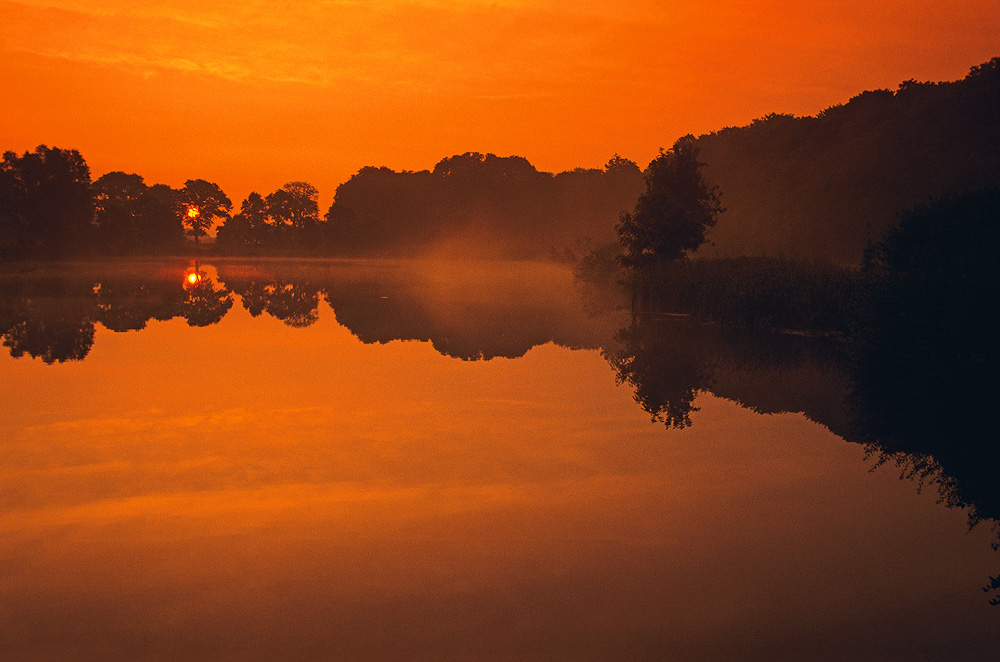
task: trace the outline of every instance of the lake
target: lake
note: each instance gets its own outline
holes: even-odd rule
[[[982,589],[1000,570],[994,519],[970,528],[968,508],[946,506],[933,481],[902,480],[894,462],[882,467],[851,432],[850,382],[836,349],[811,338],[730,338],[720,330],[665,318],[633,325],[628,313],[608,311],[579,288],[568,269],[544,263],[257,260],[206,259],[204,263],[170,260],[37,265],[4,270],[0,318],[5,348],[0,357],[0,658],[7,660],[707,660],[985,660],[1000,647],[999,611]]]

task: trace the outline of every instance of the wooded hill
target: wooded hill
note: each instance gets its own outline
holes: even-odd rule
[[[878,240],[900,211],[937,197],[1000,185],[1000,56],[973,68],[964,80],[939,83],[905,81],[895,92],[884,90],[867,91],[811,117],[771,114],[743,127],[730,127],[696,138],[707,181],[720,187],[725,211],[707,237],[714,243],[699,250],[699,256],[759,255],[859,263],[868,240]]]

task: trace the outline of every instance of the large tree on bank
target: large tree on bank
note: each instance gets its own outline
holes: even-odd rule
[[[4,153],[0,166],[0,252],[9,251],[14,254],[55,256],[70,255],[81,252],[90,240],[94,210],[89,166],[77,150],[51,148],[40,144],[33,152],[25,152],[21,157],[10,151]]]
[[[616,230],[624,251],[619,260],[623,266],[635,269],[647,269],[659,264],[680,259],[699,248],[706,240],[706,232],[715,224],[717,216],[724,210],[718,187],[708,185],[701,174],[695,137],[688,135],[677,140],[673,147],[660,153],[650,164],[645,175],[646,189],[640,196],[632,212],[622,212]]]
[[[215,224],[216,219],[228,218],[232,205],[231,201],[217,184],[200,179],[186,181],[179,197],[184,207],[184,224],[189,233],[194,237],[197,244],[200,237],[207,235],[207,230]]]

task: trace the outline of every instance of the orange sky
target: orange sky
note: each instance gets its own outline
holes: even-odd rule
[[[190,177],[219,182],[236,204],[252,189],[266,193],[293,179],[318,185],[324,211],[337,185],[366,164],[420,170],[451,154],[473,151],[523,155],[543,171],[600,166],[616,151],[643,164],[681,135],[743,124],[770,111],[812,114],[868,88],[895,87],[902,79],[953,80],[1000,52],[1000,4],[993,0],[942,3],[937,0],[722,0],[714,3],[655,0],[575,0],[334,0],[285,4],[259,1],[154,0],[142,3],[119,0],[0,0],[0,148],[20,151],[42,144],[80,149],[96,177],[113,169],[138,172],[150,183],[181,184]]]

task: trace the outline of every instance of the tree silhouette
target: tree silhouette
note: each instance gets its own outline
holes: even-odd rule
[[[229,253],[258,252],[259,248],[268,242],[268,217],[267,204],[260,194],[252,191],[242,203],[240,212],[227,219],[219,229],[217,235],[217,246],[223,251]]]
[[[622,212],[616,230],[625,251],[619,259],[623,266],[642,269],[661,263],[676,260],[695,250],[706,241],[705,232],[715,224],[717,215],[723,211],[718,188],[707,184],[700,171],[702,164],[697,160],[698,150],[693,136],[689,135],[679,139],[670,150],[662,151],[650,164],[645,176],[646,191],[640,195],[633,212]]]
[[[994,406],[1000,394],[996,378],[1000,360],[992,314],[1000,305],[1000,269],[995,250],[1000,240],[1000,188],[936,200],[903,212],[883,240],[871,248],[865,269],[868,285],[860,306],[858,329],[851,339],[851,350],[856,357],[854,401],[859,427],[879,450],[888,455],[901,451],[916,456],[931,456],[951,475],[959,479],[958,501],[990,517],[1000,516],[1000,497],[995,486],[995,468],[1000,456],[1000,447],[995,442]]]
[[[309,183],[296,181],[288,183],[268,196],[266,200],[267,210],[276,225],[281,226],[288,226],[298,230],[303,230],[315,224],[319,219],[318,196],[318,190]]]
[[[216,220],[227,217],[233,204],[217,184],[200,179],[186,181],[184,186],[180,193],[180,200],[185,207],[183,221],[188,233],[194,237],[197,244],[200,237],[206,235],[208,229],[212,227]]]
[[[114,171],[101,176],[91,185],[95,207],[95,220],[100,243],[116,253],[132,252],[136,250],[141,242],[139,218],[141,214],[140,203],[148,188],[140,175]]]
[[[181,247],[184,242],[184,230],[180,217],[181,204],[178,191],[161,183],[148,187],[139,203],[140,217],[140,229],[145,247],[155,253],[168,253]]]
[[[319,234],[318,227],[319,221],[318,190],[313,186],[305,182],[290,182],[267,196],[265,200],[271,225],[273,245],[283,249],[306,248],[316,248],[319,243]]]
[[[724,191],[728,208],[710,235],[716,253],[731,255],[759,255],[860,264],[866,243],[877,239],[890,226],[897,212],[934,198],[997,185],[1000,180],[1000,66],[1000,57],[974,67],[963,80],[939,83],[906,81],[895,92],[887,89],[866,91],[810,117],[770,114],[741,127],[727,127],[698,138],[699,155],[707,163],[705,177]]]
[[[25,152],[20,158],[13,152],[5,152],[0,167],[0,227],[6,237],[1,244],[28,254],[63,255],[78,252],[89,241],[94,208],[90,190],[90,171],[83,157],[75,150],[66,150],[39,145],[34,152]]]

